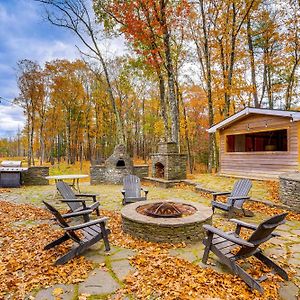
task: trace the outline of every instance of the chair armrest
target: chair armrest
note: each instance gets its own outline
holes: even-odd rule
[[[232,193],[230,192],[215,192],[211,193],[212,195],[217,196],[224,195],[228,195]]]
[[[60,199],[61,202],[79,202],[94,201],[92,199]]]
[[[239,228],[243,228],[243,227],[248,229],[255,230],[258,228],[258,225],[251,224],[244,222],[240,220],[234,219],[233,219],[228,220],[237,224],[237,230],[239,226]],[[270,234],[274,237],[278,237],[282,236],[280,234],[276,232],[273,232]]]
[[[213,194],[212,192],[213,200],[216,200],[217,198],[217,196],[228,195],[232,194],[230,193],[232,192],[214,192]]]
[[[93,212],[93,210],[89,209],[85,209],[87,210],[82,210],[77,212],[67,213],[68,214],[63,214],[62,217],[67,218],[79,216],[89,214]]]
[[[219,236],[224,238],[227,240],[237,244],[237,245],[249,247],[254,247],[254,245],[253,244],[242,239],[238,237],[233,236],[226,233],[210,225],[203,225],[203,228],[208,231]]]
[[[65,227],[64,230],[69,231],[73,230],[77,230],[81,229],[94,225],[105,222],[109,219],[108,217],[104,217],[102,218],[88,222],[77,225],[72,226],[68,227]]]
[[[234,219],[230,219],[229,221],[233,222],[240,226],[241,227],[247,228],[249,229],[256,230],[258,226],[256,225],[247,223],[240,220]]]
[[[96,197],[100,195],[98,194],[91,194],[85,193],[81,193],[79,194],[75,194],[76,197]]]
[[[226,198],[234,201],[237,200],[241,200],[246,199],[244,200],[250,199],[250,196],[235,196],[233,197],[229,196],[231,197]]]

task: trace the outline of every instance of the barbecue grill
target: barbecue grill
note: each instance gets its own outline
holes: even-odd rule
[[[28,168],[23,168],[22,166],[22,162],[20,161],[4,161],[1,163],[0,172],[0,187],[20,187],[21,183],[21,173],[24,171],[28,170]]]

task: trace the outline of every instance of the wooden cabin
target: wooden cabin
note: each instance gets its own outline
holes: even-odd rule
[[[219,133],[219,156],[220,166],[219,171],[220,175],[251,178],[258,179],[277,178],[280,174],[299,170],[300,152],[300,112],[252,108],[245,108],[245,109],[231,116],[208,129],[210,133],[215,132]]]

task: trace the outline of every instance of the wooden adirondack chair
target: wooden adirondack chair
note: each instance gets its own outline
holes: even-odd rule
[[[70,207],[71,211],[75,212],[88,209],[94,211],[95,209],[97,216],[100,216],[99,207],[100,203],[98,202],[96,198],[97,194],[75,194],[73,190],[71,188],[67,183],[62,181],[58,181],[56,184],[57,189],[63,198],[63,199],[59,200],[65,203]],[[85,221],[89,221],[89,217],[88,215],[84,215],[84,219]],[[86,205],[87,200],[88,201],[93,201],[93,204],[89,205],[90,206]],[[86,197],[91,198],[93,199],[81,199],[81,197]]]
[[[235,262],[237,261],[252,256],[254,256],[278,273],[283,279],[288,280],[288,275],[284,270],[269,258],[265,256],[259,246],[273,237],[280,236],[273,232],[277,226],[284,224],[287,213],[283,213],[272,217],[266,220],[257,226],[240,221],[232,218],[231,221],[237,224],[236,227],[235,232],[228,232],[226,233],[212,226],[208,225],[203,226],[207,232],[208,237],[202,242],[206,245],[202,261],[205,265],[207,261],[210,250],[219,257],[221,261],[231,269],[233,273],[239,276],[249,285],[251,289],[256,289],[263,294],[263,288],[259,283],[268,278],[265,276],[255,280],[243,269]],[[254,231],[250,237],[246,240],[242,239],[239,235],[241,230],[243,227]],[[234,255],[231,251],[239,246],[240,248]]]
[[[67,223],[66,218],[69,218],[83,215],[91,213],[93,211],[88,209],[86,210],[70,213],[62,215],[52,206],[43,200],[43,202],[48,210],[54,215],[57,222],[59,226],[63,228],[65,232],[63,236],[45,246],[44,249],[45,251],[70,239],[74,240],[74,244],[70,251],[58,259],[55,263],[55,265],[61,265],[65,263],[83,252],[91,246],[102,239],[103,239],[106,251],[110,251],[110,247],[108,237],[110,230],[105,228],[105,224],[108,219],[106,216],[102,218],[88,222],[73,226],[71,226]],[[76,234],[79,230],[82,232],[83,236]]]
[[[243,208],[243,205],[246,200],[251,199],[248,195],[250,190],[252,186],[252,182],[248,179],[242,179],[235,182],[232,192],[220,192],[212,193],[213,197],[213,201],[211,202],[213,211],[214,212],[216,208],[223,210],[228,212],[228,216],[230,219],[235,212],[240,212],[244,214],[246,216],[253,216],[253,212],[250,211]],[[216,201],[218,196],[224,196],[228,194],[227,203],[224,203]]]
[[[123,190],[120,192],[123,194],[123,198],[122,203],[124,205],[131,203],[133,203],[138,201],[142,201],[147,199],[148,190],[142,188],[140,182],[140,178],[134,175],[128,175],[123,178]],[[144,191],[144,197],[141,196],[141,191]]]

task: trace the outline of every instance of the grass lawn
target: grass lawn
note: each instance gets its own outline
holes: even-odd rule
[[[192,174],[188,175],[189,179],[190,179],[198,183],[203,187],[209,189],[217,191],[231,191],[234,184],[234,182],[238,179],[229,177],[219,176],[216,174],[200,173],[202,174]],[[255,199],[264,200],[274,201],[278,201],[278,183],[274,181],[258,180],[252,180],[253,186],[250,192],[250,196]],[[90,161],[83,161],[82,165],[77,161],[74,165],[70,165],[63,161],[59,164],[55,163],[54,165],[47,163],[43,164],[46,166],[49,166],[49,175],[56,175],[81,174],[90,174]],[[4,158],[1,160],[22,160],[25,167],[27,164],[24,157],[11,157],[9,158]],[[80,180],[80,182],[89,182],[90,178],[85,178]],[[36,161],[36,166],[40,165],[38,161]],[[50,181],[50,183],[54,183],[54,181]],[[137,161],[140,163],[142,161]]]
[[[217,191],[231,191],[235,181],[239,179],[229,177],[219,176],[215,174],[194,174],[189,176],[192,180],[198,183],[203,187],[209,189]],[[271,201],[278,200],[273,198],[277,198],[278,190],[278,183],[274,181],[266,181],[252,180],[253,185],[250,194],[251,198],[262,200],[267,200]]]

